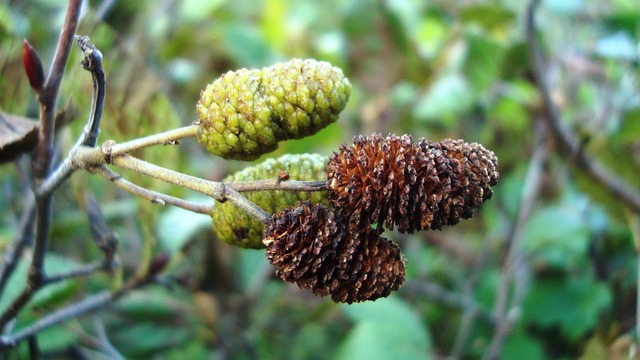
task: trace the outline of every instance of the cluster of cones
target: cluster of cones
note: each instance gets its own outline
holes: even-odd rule
[[[384,227],[406,233],[457,224],[461,218],[470,218],[475,210],[492,195],[491,186],[495,185],[499,177],[496,156],[480,144],[448,139],[441,142],[433,142],[422,139],[415,141],[408,135],[383,137],[375,133],[370,137],[357,137],[351,146],[342,145],[330,158],[327,167],[327,184],[330,206],[302,203],[274,215],[265,232],[264,242],[267,246],[267,258],[276,268],[276,274],[284,280],[312,290],[316,295],[329,296],[335,301],[350,303],[386,297],[402,285],[405,275],[405,260],[397,244],[381,236]]]

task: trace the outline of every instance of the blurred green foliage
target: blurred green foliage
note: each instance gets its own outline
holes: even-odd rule
[[[95,193],[120,241],[119,251],[125,275],[134,273],[146,240],[156,244],[153,252],[167,251],[172,254],[167,289],[157,286],[134,292],[99,314],[110,343],[127,358],[302,359],[429,359],[453,353],[464,359],[481,358],[493,338],[493,323],[480,315],[467,320],[471,310],[490,314],[495,305],[500,273],[516,221],[533,146],[533,123],[540,112],[540,99],[532,77],[523,24],[525,2],[513,0],[445,1],[397,0],[279,0],[265,1],[188,0],[182,1],[88,1],[77,32],[88,35],[103,53],[108,85],[101,140],[113,139],[120,142],[189,124],[195,119],[195,102],[204,86],[229,69],[264,66],[294,57],[326,60],[342,68],[354,87],[351,99],[339,122],[308,139],[285,142],[271,158],[286,153],[316,152],[326,156],[357,134],[405,133],[437,140],[448,137],[480,142],[498,155],[501,178],[493,196],[472,219],[442,231],[405,235],[384,233],[402,244],[408,261],[407,289],[374,303],[339,306],[276,280],[261,251],[235,249],[213,238],[207,217],[131,199],[101,179],[78,173],[57,195],[51,252],[46,261],[53,271],[101,258],[90,237],[82,205],[87,190]],[[522,272],[524,299],[502,353],[504,359],[565,359],[613,353],[613,345],[635,333],[636,254],[627,209],[572,165],[571,159],[553,155],[547,165],[533,214],[524,228]],[[550,61],[548,71],[553,96],[562,111],[564,122],[579,136],[591,156],[602,161],[614,174],[638,186],[640,131],[639,63],[640,17],[635,0],[544,1],[538,19],[538,32]],[[37,107],[21,64],[22,39],[26,39],[38,50],[47,71],[64,14],[66,0],[0,2],[0,110],[37,118]],[[245,164],[211,157],[190,140],[180,146],[145,150],[140,156],[156,164],[217,181]],[[82,130],[90,104],[91,80],[78,64],[82,55],[74,48],[58,100],[72,124],[57,134],[64,153]],[[0,250],[5,251],[13,240],[28,183],[29,160],[25,157],[14,164],[3,165],[0,174]],[[63,359],[73,349],[99,356],[100,350],[89,340],[96,337],[95,321],[87,316],[39,334],[41,351]],[[22,327],[58,305],[111,286],[110,277],[102,275],[60,283],[40,293],[15,325]],[[192,196],[183,191],[136,175],[124,173],[132,181],[179,197]],[[470,299],[480,310],[421,291],[421,284],[435,284],[458,299]],[[3,308],[22,285],[25,256],[0,302]],[[27,356],[26,344],[14,350],[15,357]]]

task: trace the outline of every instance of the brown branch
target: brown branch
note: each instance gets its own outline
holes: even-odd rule
[[[526,34],[530,55],[533,61],[533,68],[538,88],[545,106],[546,120],[553,136],[560,144],[566,156],[574,161],[577,167],[597,182],[607,191],[630,207],[635,212],[640,212],[640,192],[614,175],[593,157],[588,155],[584,150],[578,138],[567,127],[562,124],[560,112],[550,95],[550,88],[546,76],[546,61],[540,49],[535,29],[535,13],[540,1],[536,0],[530,0],[526,14]]]
[[[34,178],[35,185],[38,186],[49,174],[53,160],[54,150],[55,115],[57,98],[60,85],[69,56],[79,18],[82,2],[81,0],[70,0],[64,22],[55,53],[53,63],[46,81],[38,97],[39,102],[40,122],[37,150],[33,164]],[[14,300],[0,317],[0,329],[3,329],[8,322],[13,319],[28,302],[32,296],[42,285],[45,277],[43,268],[45,254],[47,250],[51,222],[53,198],[51,193],[40,195],[36,194],[35,244],[26,287],[20,295]]]

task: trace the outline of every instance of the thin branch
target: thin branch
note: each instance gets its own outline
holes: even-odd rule
[[[93,170],[98,174],[112,182],[121,189],[128,192],[133,195],[149,200],[150,202],[162,205],[168,204],[193,212],[208,215],[210,215],[212,210],[212,206],[188,201],[161,193],[147,189],[130,182],[117,173],[103,165]]]
[[[53,159],[54,149],[55,116],[56,104],[60,83],[68,60],[74,34],[77,28],[82,2],[81,0],[70,0],[50,72],[39,96],[40,123],[38,145],[33,165],[35,185],[38,186],[49,174]],[[40,287],[44,278],[44,259],[48,245],[51,220],[53,199],[51,194],[36,195],[35,201],[36,205],[35,243],[26,287],[20,295],[14,300],[0,317],[0,329],[4,328],[28,302],[32,296]]]
[[[105,75],[102,66],[102,53],[90,42],[88,37],[75,36],[79,46],[85,54],[82,64],[85,70],[91,72],[92,76],[93,90],[91,107],[88,120],[84,131],[70,151],[67,157],[36,189],[36,194],[42,195],[51,193],[70,176],[74,169],[71,160],[72,155],[79,146],[88,146],[93,147],[96,143],[103,112],[106,89]]]
[[[561,145],[566,156],[574,160],[578,168],[583,171],[614,196],[619,199],[636,212],[640,212],[640,193],[630,185],[614,175],[592,156],[588,155],[584,150],[578,138],[572,133],[570,129],[562,124],[560,111],[552,100],[550,88],[546,76],[546,61],[540,49],[535,29],[535,13],[540,1],[536,0],[530,0],[526,14],[526,34],[530,55],[533,61],[533,67],[538,87],[542,97],[547,115],[545,118],[553,135]]]
[[[62,281],[74,278],[83,277],[88,276],[97,272],[104,271],[111,271],[119,265],[115,262],[110,259],[105,259],[89,264],[87,264],[65,272],[51,275],[46,277],[43,283],[45,285]]]
[[[98,342],[97,343],[100,349],[112,359],[115,360],[123,360],[125,359],[117,350],[111,343],[107,335],[105,327],[103,322],[101,318],[95,315],[94,320],[94,326],[96,330],[96,334]]]
[[[198,125],[192,125],[188,126],[156,134],[119,144],[115,144],[114,142],[106,142],[103,148],[109,147],[108,152],[112,158],[113,157],[127,154],[147,147],[159,145],[169,145],[178,144],[180,140],[197,135]]]
[[[50,71],[39,97],[40,109],[40,123],[38,145],[38,150],[36,158],[35,173],[35,179],[43,179],[47,176],[50,169],[54,145],[55,117],[56,103],[60,85],[66,67],[73,42],[74,35],[77,28],[80,12],[82,5],[82,0],[70,0],[61,33],[59,39]]]
[[[474,259],[473,267],[470,268],[469,274],[465,279],[461,292],[463,296],[472,297],[474,293],[474,290],[480,278],[481,271],[490,255],[493,252],[493,248],[488,238],[483,241],[483,246]],[[450,359],[459,359],[466,346],[478,313],[471,308],[465,310],[462,316],[451,352],[449,356]]]
[[[505,339],[517,318],[509,314],[517,314],[525,292],[514,279],[514,275],[522,275],[521,270],[523,259],[521,251],[521,244],[525,227],[532,213],[539,192],[543,174],[543,169],[549,155],[546,140],[545,124],[541,120],[537,120],[535,130],[535,148],[530,162],[522,192],[518,218],[508,243],[509,247],[504,265],[501,271],[494,309],[494,315],[497,321],[492,342],[483,359],[499,359]],[[516,291],[513,292],[513,296],[509,299],[512,283],[516,283]]]
[[[401,292],[408,294],[418,294],[422,296],[425,296],[430,300],[440,304],[467,311],[471,311],[481,316],[486,321],[491,324],[495,324],[496,320],[493,315],[479,304],[472,298],[446,289],[439,285],[438,284],[426,281],[416,281],[408,281],[402,288]]]
[[[59,310],[55,311],[44,317],[32,325],[9,336],[0,337],[0,349],[15,347],[21,341],[41,331],[65,321],[100,309],[122,295],[122,292],[113,293],[109,291],[105,291],[87,298],[79,302],[67,306]]]
[[[93,95],[90,113],[90,117],[84,131],[84,140],[82,145],[92,147],[96,145],[99,132],[103,112],[106,87],[106,83],[105,76],[102,65],[102,53],[92,44],[87,36],[75,36],[76,39],[85,56],[82,62],[83,68],[92,73]]]
[[[110,158],[112,164],[121,168],[129,170],[152,177],[159,180],[207,195],[221,202],[229,200],[249,214],[263,222],[267,222],[271,220],[271,215],[222,182],[216,182],[203,179],[158,166],[129,155],[124,155],[113,158]],[[78,162],[89,169],[95,165],[103,164],[105,160],[105,156],[95,155],[95,149],[88,149],[84,147],[77,151],[77,158]],[[92,164],[91,161],[97,161],[97,164]]]
[[[282,180],[278,177],[273,179],[269,179],[252,181],[227,183],[227,187],[231,188],[239,192],[248,192],[255,191],[274,190],[297,191],[305,192],[326,191],[326,180],[311,181]]]
[[[127,284],[118,290],[114,291],[104,291],[74,303],[70,304],[43,317],[33,324],[13,334],[6,336],[0,336],[0,350],[14,347],[21,341],[46,329],[59,324],[70,319],[75,318],[104,309],[104,307],[122,297],[132,290],[137,289],[154,282],[156,273],[149,276],[136,278],[132,278]]]

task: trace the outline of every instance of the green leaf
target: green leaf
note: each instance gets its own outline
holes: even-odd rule
[[[497,78],[505,51],[499,43],[487,36],[476,34],[469,34],[466,39],[468,46],[465,62],[462,70],[467,79],[476,91],[482,92],[487,90],[497,79]]]
[[[578,276],[565,279],[550,279],[537,281],[533,285],[528,296],[523,304],[523,316],[531,323],[544,327],[559,326],[561,333],[570,340],[574,341],[596,326],[600,313],[609,307],[612,301],[612,295],[607,285],[593,280],[591,276],[583,273]]]
[[[28,306],[29,308],[36,307],[52,306],[74,295],[74,290],[78,280],[65,280],[48,285],[37,292]],[[15,297],[23,291],[26,285],[29,261],[25,258],[19,260],[17,266],[12,275],[9,279],[4,293],[0,303],[0,309],[5,309]],[[58,273],[70,271],[76,267],[77,263],[69,258],[54,254],[49,254],[45,260],[45,270],[47,274],[54,275]]]
[[[206,1],[194,0],[183,0],[178,3],[180,19],[186,23],[194,23],[204,21],[207,19],[211,18],[211,13],[224,4],[227,0],[210,0]]]
[[[343,310],[347,316],[356,322],[338,349],[337,359],[363,360],[392,359],[430,359],[431,345],[430,336],[419,316],[410,306],[398,298],[394,296],[372,302],[343,306]]]
[[[461,114],[471,109],[474,103],[474,96],[472,90],[466,80],[460,74],[446,75],[438,79],[421,98],[419,98],[413,110],[413,115],[418,119],[428,123],[432,123],[447,126],[451,126],[455,124],[453,121],[452,116]]]
[[[640,139],[640,108],[634,108],[624,113],[621,123],[619,127],[614,135],[613,141],[617,143],[631,144]]]
[[[525,329],[517,328],[506,338],[501,358],[506,359],[516,359],[539,360],[546,359],[544,348],[542,343],[526,333]]]
[[[124,353],[132,357],[148,358],[152,358],[151,354],[158,354],[176,347],[183,346],[190,341],[193,336],[193,330],[187,326],[177,326],[177,324],[167,324],[163,325],[152,322],[135,322],[110,333],[110,337],[114,346]]]
[[[211,217],[204,215],[197,214],[175,207],[169,207],[161,214],[159,220],[156,225],[156,230],[160,244],[171,254],[179,252],[187,242],[191,239],[199,232],[211,226]],[[202,203],[206,201],[210,201],[209,198],[202,196],[202,197],[192,198],[188,200]]]
[[[167,321],[175,317],[177,313],[187,311],[187,304],[169,295],[163,290],[154,290],[156,291],[138,292],[132,293],[118,301],[114,307],[122,314],[126,315],[130,319],[162,321]]]
[[[223,34],[224,41],[227,47],[238,63],[248,67],[262,67],[273,62],[275,57],[269,45],[259,32],[252,28],[238,24],[232,24],[225,27]]]
[[[479,24],[485,28],[492,29],[509,25],[515,20],[515,14],[508,10],[503,6],[481,5],[473,5],[471,6],[464,7],[461,13],[461,19],[466,22],[470,22]]]
[[[585,259],[588,248],[590,232],[589,227],[589,218],[585,216],[588,204],[586,197],[572,196],[566,196],[560,204],[547,206],[535,212],[530,219],[524,230],[523,249],[532,254],[539,265],[563,269],[570,269]]]

